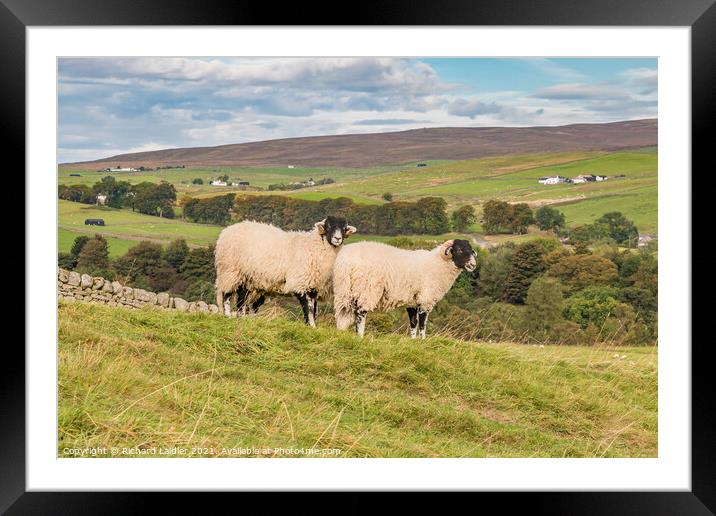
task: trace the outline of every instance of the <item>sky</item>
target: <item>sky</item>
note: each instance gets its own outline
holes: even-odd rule
[[[292,137],[394,131],[427,127],[546,126],[655,118],[657,114],[657,58],[309,58],[143,57],[113,58],[59,58],[58,106],[59,110],[58,163],[98,159],[122,153],[181,147],[211,146]]]

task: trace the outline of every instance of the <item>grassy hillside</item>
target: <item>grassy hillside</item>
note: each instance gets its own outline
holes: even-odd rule
[[[123,254],[122,250],[132,246],[142,240],[148,240],[164,243],[177,238],[185,238],[189,244],[206,246],[215,241],[223,227],[211,225],[190,223],[180,219],[169,219],[140,214],[127,209],[115,209],[101,206],[87,205],[58,199],[58,211],[59,251],[68,251],[77,235],[99,233],[115,239],[109,238],[110,252],[114,255]],[[83,221],[88,218],[103,218],[107,226],[86,226]]]
[[[214,316],[60,303],[59,311],[59,455],[65,447],[188,447],[187,456],[203,455],[191,448],[213,448],[216,455],[228,455],[226,448],[302,448],[341,449],[340,457],[657,457],[657,354],[655,348],[619,349],[617,358],[611,349],[471,343],[436,337],[417,342],[401,336],[367,336],[362,342],[350,333],[331,330],[324,319],[314,331],[295,321],[257,317],[238,320]]]
[[[345,196],[357,203],[383,203],[382,194],[391,192],[395,200],[413,200],[427,196],[445,197],[450,209],[466,204],[472,204],[480,214],[483,201],[494,198],[514,202],[528,202],[533,208],[545,204],[558,205],[565,214],[568,226],[589,223],[609,211],[618,210],[634,221],[641,233],[656,233],[658,229],[657,212],[657,191],[658,157],[655,147],[635,151],[547,153],[493,157],[467,160],[426,162],[427,166],[418,168],[413,164],[356,169],[338,168],[221,168],[179,169],[156,172],[116,173],[116,178],[133,182],[166,180],[174,184],[180,195],[202,197],[240,191],[236,188],[215,187],[191,184],[191,178],[201,177],[208,183],[209,179],[225,173],[235,180],[242,179],[264,188],[273,183],[297,181],[309,178],[333,177],[337,183],[293,191],[275,192],[241,192],[258,195],[285,195],[308,200]],[[624,178],[584,184],[541,185],[536,182],[539,177],[559,174],[569,177],[588,173],[611,175],[624,174]],[[83,183],[92,185],[106,173],[81,172],[81,177],[70,177],[70,170],[60,169],[59,184]],[[477,224],[473,231],[482,231]]]

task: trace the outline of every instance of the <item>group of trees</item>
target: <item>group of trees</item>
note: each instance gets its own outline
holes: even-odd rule
[[[464,321],[460,331],[479,332],[470,338],[510,339],[529,342],[540,341],[589,344],[600,341],[636,344],[653,343],[657,336],[658,261],[652,249],[626,250],[611,246],[591,250],[581,247],[575,252],[550,239],[538,239],[518,245],[509,243],[479,254],[480,262],[479,272],[459,279],[432,320],[437,324],[448,315],[459,314]]]
[[[98,196],[105,196],[104,205],[114,208],[127,207],[144,214],[168,218],[174,218],[174,211],[173,206],[176,200],[176,191],[173,185],[164,181],[159,183],[145,182],[133,185],[126,181],[119,181],[113,176],[105,176],[91,187],[84,185],[58,185],[58,198],[86,204],[99,204]]]
[[[234,202],[233,211],[237,220],[249,219],[272,224],[286,229],[297,230],[310,229],[315,222],[329,215],[343,216],[363,234],[395,235],[400,234],[440,234],[450,231],[450,219],[447,213],[447,204],[444,199],[435,197],[426,197],[414,202],[391,202],[380,205],[369,205],[357,204],[347,197],[328,198],[317,201],[311,201],[281,196],[239,196]]]
[[[182,201],[184,218],[193,222],[222,225],[228,224],[231,219],[231,214],[230,210],[234,202],[235,194],[230,193],[228,194],[206,198],[188,198]]]
[[[93,237],[80,236],[75,239],[70,253],[59,253],[58,262],[60,267],[82,273],[118,280],[124,284],[157,292],[168,292],[191,301],[203,300],[208,303],[215,303],[215,292],[214,288],[215,274],[213,246],[207,247],[190,248],[184,239],[174,240],[165,247],[160,244],[144,241],[129,249],[126,254],[114,260],[110,259],[106,240],[100,234]]]
[[[636,247],[638,243],[639,235],[638,231],[634,223],[626,218],[621,212],[608,212],[598,219],[592,224],[585,225],[574,228],[570,233],[570,239],[574,242],[581,242],[586,243],[610,240],[620,245],[628,247]]]
[[[528,226],[535,223],[534,215],[531,208],[525,203],[510,204],[504,201],[492,200],[488,200],[483,206],[483,216],[482,223],[486,233],[491,234],[506,232],[511,232],[515,234],[523,234],[527,232]]]

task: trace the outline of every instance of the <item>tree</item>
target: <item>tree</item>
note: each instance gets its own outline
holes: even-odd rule
[[[558,281],[552,278],[542,276],[536,279],[529,287],[526,299],[525,321],[527,329],[531,332],[533,337],[546,337],[552,334],[562,320],[563,300],[562,287]]]
[[[120,208],[125,204],[127,196],[131,188],[130,182],[124,181],[117,181],[114,176],[105,176],[93,186],[93,193],[96,199],[96,195],[106,195],[105,205],[116,208]]]
[[[107,241],[99,235],[94,236],[96,237],[90,239],[83,245],[78,257],[76,269],[80,272],[92,275],[97,275],[102,271],[107,270],[109,265],[109,251]]]
[[[207,247],[203,247],[191,249],[180,271],[181,277],[191,283],[201,280],[211,283],[215,282],[216,276],[214,257],[214,245]]]
[[[176,200],[176,191],[173,185],[165,181],[163,181],[158,184],[147,182],[140,183],[132,186],[129,196],[128,203],[132,209],[144,214],[168,218],[174,218],[173,204]]]
[[[628,219],[620,212],[610,212],[605,214],[596,221],[597,224],[604,224],[608,229],[608,233],[613,240],[619,244],[631,247],[636,247],[638,243],[638,231],[634,223]]]
[[[126,279],[124,280],[135,283],[140,277],[144,277],[144,282],[148,285],[149,278],[153,273],[155,269],[165,266],[165,263],[162,258],[163,251],[161,245],[146,241],[142,241],[137,245],[129,249],[126,254],[117,259],[114,264],[115,271]]]
[[[585,244],[600,241],[608,241],[611,239],[609,228],[606,224],[600,223],[595,223],[576,227],[572,230],[571,230],[569,238],[573,243],[581,242]]]
[[[464,205],[452,213],[452,221],[453,229],[460,232],[466,231],[469,227],[471,225],[476,222],[476,216],[474,208],[470,205]]]
[[[195,178],[192,180],[192,184],[199,185],[203,185],[204,183],[202,178]]]
[[[75,259],[75,261],[79,258],[79,254],[84,246],[90,239],[90,237],[85,235],[81,235],[76,237],[74,241],[70,251],[70,255]]]
[[[555,230],[564,228],[565,224],[565,215],[553,207],[547,206],[543,206],[536,210],[534,217],[536,223],[541,230]]]
[[[76,265],[76,260],[70,253],[58,252],[58,267],[69,270],[73,270]]]
[[[536,278],[540,274],[545,270],[546,266],[544,259],[545,249],[540,245],[533,242],[528,242],[517,247],[512,259],[510,270],[505,286],[505,297],[507,301],[513,304],[523,304],[526,298],[528,290],[531,284]]]
[[[480,267],[478,289],[480,295],[489,297],[496,301],[500,301],[505,299],[505,286],[510,273],[512,258],[515,250],[513,246],[502,245],[495,249],[491,250]]]
[[[530,207],[525,203],[517,203],[519,204],[510,205],[508,211],[509,218],[508,221],[514,234],[523,234],[527,232],[528,226],[534,223],[533,213]]]
[[[389,192],[384,192],[386,193],[383,193],[382,197],[384,200],[389,202],[393,200],[393,194]]]
[[[590,254],[581,254],[579,255],[572,255],[562,258],[549,268],[547,274],[552,277],[559,279],[563,285],[567,286],[570,291],[574,292],[586,287],[593,286],[606,286],[615,285],[618,280],[618,273],[616,265],[610,260],[602,257]]]
[[[189,253],[189,247],[184,239],[177,239],[170,242],[164,251],[164,260],[172,267],[177,270],[180,270]]]
[[[604,324],[607,318],[615,309],[620,304],[617,298],[617,293],[616,289],[609,287],[588,287],[569,298],[565,301],[564,316],[568,319],[577,323],[584,329],[591,324],[600,329]]]
[[[483,207],[483,216],[482,223],[486,233],[491,234],[497,233],[511,225],[511,219],[510,206],[507,202],[494,200],[488,200]]]

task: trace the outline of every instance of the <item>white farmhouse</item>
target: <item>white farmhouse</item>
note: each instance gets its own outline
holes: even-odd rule
[[[552,185],[556,184],[563,183],[565,182],[567,178],[562,176],[552,176],[548,177],[544,177],[537,179],[540,184],[548,185]]]
[[[221,181],[219,180],[215,180],[208,183],[212,186],[227,186],[227,182]]]
[[[96,197],[97,204],[105,205],[106,203],[107,195],[102,194],[98,194]]]

